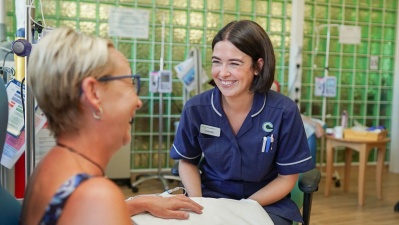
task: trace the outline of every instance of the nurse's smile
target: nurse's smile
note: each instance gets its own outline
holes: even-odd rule
[[[221,83],[223,87],[229,87],[233,85],[233,84],[237,82],[238,81],[230,81],[220,80]]]

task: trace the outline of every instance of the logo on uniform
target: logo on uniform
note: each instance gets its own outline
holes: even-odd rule
[[[262,125],[262,129],[266,132],[272,132],[273,130],[273,124],[270,122],[266,122]]]

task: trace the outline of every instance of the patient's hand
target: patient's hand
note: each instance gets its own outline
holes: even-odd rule
[[[324,129],[322,125],[320,123],[313,120],[311,118],[304,115],[301,115],[303,122],[311,125],[315,130],[315,134],[317,138],[319,138],[323,136],[324,136]]]
[[[133,199],[129,201],[140,201],[142,205],[144,210],[156,217],[168,219],[188,219],[189,215],[188,211],[192,211],[201,215],[203,207],[194,201],[182,194],[179,194],[172,197],[150,196],[144,196]]]
[[[315,133],[317,138],[319,138],[323,136],[324,136],[324,128],[321,126],[322,125],[316,122],[314,122],[315,124]]]

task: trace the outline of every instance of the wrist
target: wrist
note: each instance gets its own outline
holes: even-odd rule
[[[150,195],[136,195],[138,196],[131,197],[125,200],[125,201],[127,205],[129,214],[133,216],[134,215],[145,212],[148,212],[152,201],[149,200],[154,197],[156,196]]]

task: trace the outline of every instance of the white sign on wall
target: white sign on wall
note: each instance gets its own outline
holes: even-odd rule
[[[351,26],[341,25],[339,29],[339,43],[344,44],[360,44],[361,40],[361,27],[359,26]]]
[[[315,80],[315,88],[314,92],[315,96],[334,97],[336,96],[337,84],[336,77],[332,76],[327,76],[329,77],[316,77]]]
[[[135,9],[115,7],[111,7],[109,11],[109,21],[108,19],[109,26],[108,35],[112,37],[119,37],[136,38],[149,39],[149,11],[147,10]]]

